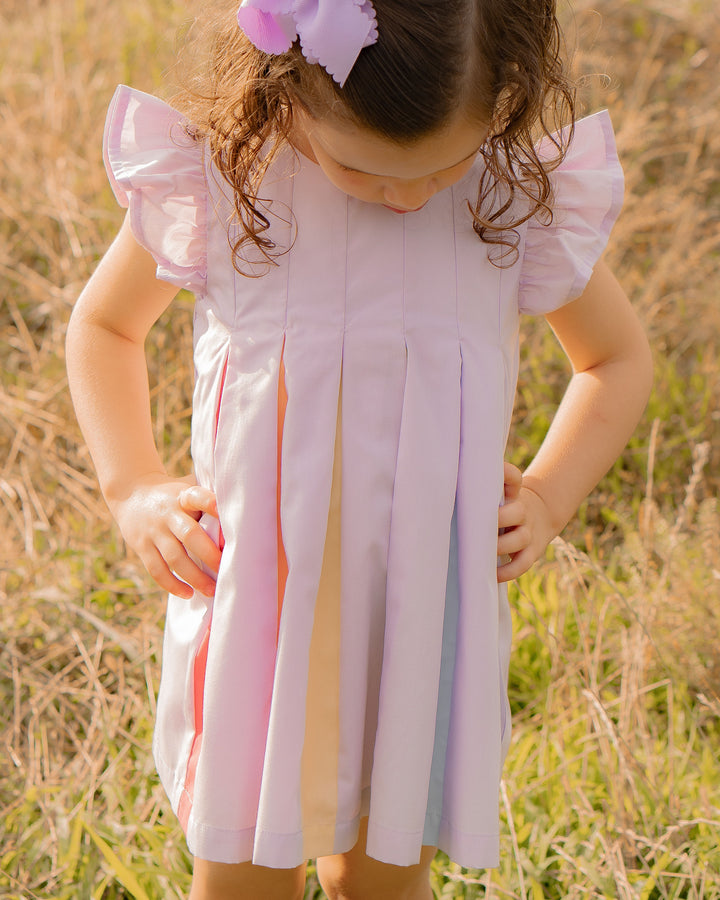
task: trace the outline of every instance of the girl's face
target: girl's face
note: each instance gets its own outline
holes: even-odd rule
[[[298,150],[318,164],[331,182],[346,194],[366,202],[380,204],[397,213],[416,211],[424,206],[433,195],[460,180],[470,169],[477,153],[487,136],[489,127],[470,123],[459,117],[445,129],[406,146],[401,146],[371,132],[346,125],[333,124],[329,121],[313,119],[302,113],[297,115],[293,142]]]

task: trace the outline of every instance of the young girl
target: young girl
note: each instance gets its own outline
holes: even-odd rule
[[[170,591],[154,750],[157,766],[195,858],[192,900],[301,898],[306,859],[318,856],[318,874],[329,898],[426,900],[432,896],[427,872],[437,847],[466,867],[498,864],[498,785],[511,731],[506,695],[511,620],[504,584],[530,567],[618,455],[640,415],[650,387],[650,358],[643,333],[621,289],[600,258],[621,202],[622,177],[606,112],[555,132],[558,116],[572,114],[572,95],[558,58],[559,35],[552,0],[247,0],[225,14],[213,35],[209,82],[182,114],[153,97],[119,87],[108,116],[104,151],[113,188],[129,217],[76,305],[67,337],[72,394],[108,503],[123,533],[160,586]],[[153,442],[143,346],[147,333],[180,287],[196,294],[193,477],[168,476]],[[548,436],[525,473],[503,462],[517,376],[519,313],[545,314],[572,363],[573,377]]]

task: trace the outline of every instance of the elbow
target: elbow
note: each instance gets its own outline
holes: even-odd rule
[[[67,325],[65,339],[65,353],[66,365],[69,366],[77,347],[79,340],[79,334],[77,333],[81,330],[78,319],[80,318],[77,312],[77,304],[72,311]]]
[[[616,360],[620,365],[621,377],[621,388],[624,393],[630,407],[636,407],[638,420],[642,415],[651,395],[654,379],[654,363],[652,351],[647,335],[639,320],[635,318],[633,327],[628,330],[623,348]]]
[[[65,340],[65,349],[66,365],[69,371],[73,368],[73,362],[85,354],[87,348],[91,342],[90,331],[90,324],[84,310],[81,297],[71,312],[66,331]]]

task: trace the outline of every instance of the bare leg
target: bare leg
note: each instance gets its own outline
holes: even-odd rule
[[[423,846],[419,864],[405,867],[386,864],[369,857],[365,853],[367,833],[367,818],[362,818],[358,840],[353,849],[346,853],[318,858],[317,863],[318,878],[329,900],[432,900],[433,896],[429,880],[430,865],[436,853],[436,848]]]
[[[276,869],[253,865],[252,863],[229,864],[217,863],[195,858],[192,885],[189,900],[302,900],[305,886],[305,864],[292,869]]]

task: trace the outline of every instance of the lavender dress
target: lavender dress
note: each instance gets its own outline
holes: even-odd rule
[[[215,599],[169,597],[154,748],[158,770],[194,855],[211,860],[290,868],[307,858],[346,851],[355,843],[360,816],[369,815],[367,853],[399,866],[417,863],[422,844],[438,846],[464,867],[498,865],[498,785],[511,731],[506,689],[511,632],[506,590],[496,583],[497,510],[503,493],[503,460],[517,378],[519,314],[549,312],[581,294],[621,205],[622,179],[608,115],[603,112],[579,122],[569,155],[553,176],[558,205],[550,228],[532,220],[521,227],[520,259],[510,268],[497,268],[472,228],[466,201],[476,196],[481,159],[463,180],[433,197],[422,211],[404,216],[348,197],[328,182],[316,164],[287,152],[274,163],[263,184],[274,241],[288,250],[272,268],[248,261],[263,277],[247,278],[234,270],[228,246],[229,204],[223,180],[207,161],[203,146],[186,138],[180,114],[156,98],[120,86],[109,111],[105,140],[106,163],[117,199],[129,208],[134,235],[158,260],[158,277],[196,293],[192,452],[197,481],[217,492],[220,518],[205,525],[224,546]]]

